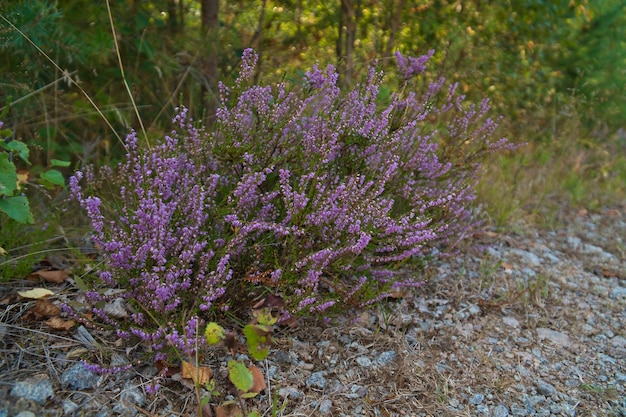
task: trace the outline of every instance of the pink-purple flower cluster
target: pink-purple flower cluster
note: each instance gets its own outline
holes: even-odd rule
[[[382,108],[377,98],[383,74],[372,68],[364,82],[351,91],[341,92],[335,68],[313,69],[305,75],[306,85],[301,91],[283,84],[272,86],[247,86],[255,68],[256,54],[245,51],[240,76],[232,88],[220,85],[221,101],[211,132],[195,127],[182,107],[174,119],[175,130],[149,149],[139,148],[134,132],[127,137],[128,156],[114,174],[105,169],[104,178],[119,189],[118,198],[101,200],[92,187],[103,180],[77,173],[70,182],[72,193],[93,220],[94,238],[103,251],[106,268],[99,274],[104,284],[121,289],[113,296],[125,299],[133,313],[119,325],[118,336],[136,336],[148,343],[160,358],[171,348],[190,356],[197,348],[198,331],[207,315],[240,308],[257,296],[260,284],[286,302],[281,318],[349,305],[364,306],[381,299],[400,288],[420,286],[419,267],[410,273],[399,265],[418,265],[434,254],[442,254],[471,228],[470,209],[481,158],[487,153],[512,147],[505,139],[492,140],[497,123],[487,116],[488,104],[465,105],[453,86],[446,90],[443,79],[431,84],[423,94],[411,93],[393,96],[390,104]],[[424,69],[431,54],[409,59],[397,53],[398,66],[405,82]],[[90,298],[95,302],[108,300],[102,292],[93,291]],[[100,309],[96,313],[105,323],[117,322]],[[268,281],[250,279],[266,274]]]

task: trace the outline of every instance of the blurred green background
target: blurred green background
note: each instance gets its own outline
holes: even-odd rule
[[[392,91],[397,85],[394,51],[415,57],[435,48],[436,53],[423,77],[424,83],[442,76],[459,84],[462,91],[473,101],[489,96],[497,114],[503,116],[500,135],[529,144],[514,154],[500,156],[489,162],[479,195],[485,219],[501,227],[520,219],[551,226],[565,208],[592,209],[623,203],[626,178],[626,0],[546,0],[454,0],[313,0],[234,1],[200,0],[110,0],[110,16],[106,1],[76,0],[24,0],[0,2],[0,99],[6,127],[31,148],[31,173],[44,169],[52,159],[71,161],[73,168],[117,162],[124,151],[117,137],[140,125],[122,78],[109,17],[113,21],[127,82],[148,135],[157,137],[167,130],[176,105],[181,101],[196,115],[210,123],[218,95],[217,81],[232,82],[243,50],[252,46],[261,56],[255,77],[261,82],[283,81],[298,83],[303,72],[315,65],[335,64],[341,72],[341,85],[348,87],[359,81],[368,67],[375,62],[390,74],[382,91]],[[77,84],[89,95],[114,128],[113,132],[78,88]]]

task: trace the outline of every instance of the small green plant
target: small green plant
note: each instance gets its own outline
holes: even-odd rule
[[[248,352],[254,360],[260,361],[268,357],[271,340],[271,335],[273,331],[273,326],[278,321],[271,308],[266,307],[252,310],[254,320],[243,328],[243,333],[245,337]],[[238,401],[241,409],[245,409],[244,400],[254,398],[265,386],[262,374],[258,368],[252,365],[248,366],[240,359],[232,359],[227,362],[229,380],[238,391],[238,399],[222,402],[220,407],[224,408],[233,406]],[[233,335],[226,332],[222,326],[215,322],[209,322],[204,330],[205,340],[208,346],[214,346],[222,342],[230,349],[234,357],[235,340]],[[215,382],[212,378],[204,384],[204,389],[209,394],[199,399],[199,413],[214,397],[219,396],[220,392],[216,388]],[[251,417],[261,416],[257,411],[252,411],[245,415]]]
[[[2,129],[0,132],[0,211],[13,220],[22,223],[33,223],[34,219],[30,209],[28,200],[25,196],[21,194],[22,186],[22,180],[18,175],[18,171],[13,161],[14,156],[17,156],[27,164],[30,164],[29,159],[29,150],[25,143],[16,140],[12,140],[12,135],[10,129]],[[2,121],[0,123],[0,130],[3,126]]]
[[[18,171],[14,161],[15,156],[30,166],[28,145],[18,140],[13,140],[11,129],[2,129],[4,123],[0,122],[0,211],[13,220],[23,224],[34,223],[34,219],[28,199],[23,193],[23,187],[28,181],[29,174]],[[65,187],[65,180],[61,172],[56,169],[52,168],[42,172],[35,181],[49,189],[58,186]],[[68,167],[70,162],[51,159],[51,167]]]

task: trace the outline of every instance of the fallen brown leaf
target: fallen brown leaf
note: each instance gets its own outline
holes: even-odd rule
[[[203,404],[201,408],[202,413],[202,417],[213,417],[214,415],[210,404],[206,403],[208,404]]]
[[[34,277],[38,277],[46,282],[57,283],[62,283],[70,274],[70,272],[66,270],[40,270],[32,273],[31,276]]]
[[[166,362],[162,361],[156,361],[155,363],[155,367],[156,367],[160,376],[164,376],[169,377],[173,376],[175,374],[183,372],[180,366],[171,365]],[[162,371],[166,368],[165,372]]]
[[[218,406],[214,408],[214,413],[215,417],[236,417],[242,415],[242,410],[238,405],[234,404],[227,404],[229,405]]]
[[[53,304],[49,300],[45,299],[38,299],[35,304],[35,305],[29,312],[35,316],[35,319],[40,319],[46,317],[50,317],[59,316],[61,312],[60,308]]]
[[[211,369],[205,366],[195,367],[190,362],[182,361],[182,377],[188,379],[192,379],[196,385],[203,385],[210,380],[213,374]]]
[[[255,366],[250,366],[248,368],[252,374],[253,378],[253,385],[249,392],[260,393],[267,388],[265,381],[264,376],[259,368]]]
[[[51,329],[58,330],[69,331],[75,325],[75,321],[73,320],[65,320],[59,317],[53,317],[51,318],[45,322]]]

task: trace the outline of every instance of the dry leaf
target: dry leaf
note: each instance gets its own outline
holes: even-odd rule
[[[202,417],[213,417],[214,415],[210,404],[208,403],[206,403],[202,405],[201,409],[202,413]]]
[[[47,289],[43,288],[36,288],[26,291],[18,291],[18,293],[21,297],[25,298],[34,299],[38,299],[46,297],[54,294],[53,292]]]
[[[298,327],[298,322],[296,318],[294,317],[289,317],[289,318],[284,320],[279,323],[282,325],[287,326],[291,329],[296,329],[294,328]]]
[[[17,181],[16,186],[17,184],[17,189],[20,190],[22,189],[22,185],[28,184],[29,179],[30,175],[29,171],[25,169],[20,169],[16,171],[17,177]]]
[[[61,312],[60,308],[53,304],[47,299],[38,299],[35,304],[35,306],[28,313],[33,315],[35,320],[38,320],[45,317],[52,317],[59,316]]]
[[[8,254],[8,253],[4,248],[0,247],[0,255],[4,255],[3,256]]]
[[[179,373],[182,371],[180,366],[177,366],[171,365],[166,362],[160,360],[155,362],[155,367],[157,368],[159,376],[163,376],[170,377],[177,373]]]
[[[196,367],[189,362],[183,361],[182,364],[182,378],[192,379],[196,385],[203,385],[211,379],[212,375],[212,370],[208,367],[204,366]]]
[[[264,376],[259,368],[255,366],[250,366],[248,368],[252,374],[253,378],[253,387],[248,391],[253,392],[258,394],[267,388],[265,381]]]
[[[73,320],[65,320],[59,317],[53,317],[51,318],[45,322],[51,329],[68,331],[75,325],[75,321]]]
[[[30,276],[37,276],[47,282],[56,283],[62,283],[70,274],[70,272],[65,270],[38,270],[40,271],[33,272]]]
[[[504,269],[507,270],[511,270],[513,269],[513,265],[512,265],[508,263],[504,262],[501,264]]]
[[[218,406],[214,408],[214,413],[215,417],[236,417],[242,415],[242,410],[238,405],[234,404],[230,404],[226,405]]]

